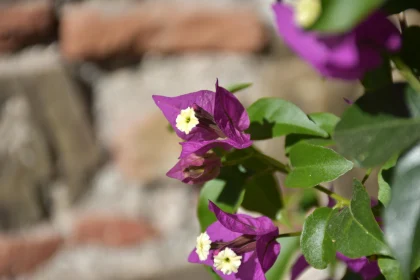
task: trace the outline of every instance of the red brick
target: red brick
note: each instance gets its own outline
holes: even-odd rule
[[[157,235],[152,226],[144,221],[118,217],[106,216],[91,216],[89,217],[83,217],[75,223],[71,240],[76,243],[83,244],[91,243],[113,247],[128,246],[140,243]]]
[[[153,51],[167,53],[173,53],[193,51],[219,51],[252,52],[260,50],[266,43],[265,30],[257,15],[253,11],[237,9],[220,10],[203,7],[195,9],[189,9],[180,5],[153,3],[133,4],[117,12],[112,12],[114,3],[104,4],[101,8],[86,4],[76,4],[68,6],[64,9],[60,31],[61,43],[61,48],[65,57],[71,60],[96,59],[102,59],[121,54],[140,55],[146,51]]]
[[[41,0],[36,0],[29,2],[25,2],[10,4],[0,4],[0,53],[13,51],[30,44],[42,42],[53,34],[54,30],[54,18],[52,5],[51,1]]]

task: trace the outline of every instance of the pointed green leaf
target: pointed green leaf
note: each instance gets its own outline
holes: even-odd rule
[[[382,274],[385,276],[386,280],[402,280],[405,278],[403,278],[400,265],[396,260],[392,259],[385,258],[381,258],[378,260],[378,264]]]
[[[238,83],[240,84],[235,84],[227,86],[226,88],[229,92],[234,93],[235,93],[242,90],[247,88],[253,85],[251,84],[253,83]]]
[[[304,134],[324,137],[328,137],[328,133],[322,129],[312,121],[308,117],[305,113],[292,103],[278,98],[263,98],[258,100],[248,108],[249,117],[251,121],[251,125],[248,131],[253,139],[258,140],[272,138],[294,133],[297,134]]]
[[[310,265],[317,269],[325,269],[328,265],[330,263],[335,260],[336,252],[331,237],[327,233],[327,226],[332,215],[333,211],[331,208],[324,207],[317,209],[310,215],[305,220],[301,237],[301,249],[306,260]]]
[[[415,268],[416,260],[420,251],[420,166],[420,144],[412,149],[403,157],[397,163],[392,184],[392,197],[389,206],[385,210],[385,230],[387,239],[395,254],[396,259],[400,262],[404,277],[408,278],[413,268]]]
[[[406,102],[412,116],[415,117],[420,117],[420,94],[415,91],[409,86],[408,85],[405,94]]]
[[[299,143],[292,148],[290,152],[290,161],[292,166],[292,170],[287,177],[285,183],[286,187],[312,187],[317,185],[320,183],[333,181],[353,168],[353,163],[349,161],[331,149],[306,143]]]
[[[391,188],[389,184],[393,170],[392,167],[394,167],[398,158],[397,156],[394,156],[384,164],[378,173],[378,182],[379,188],[378,195],[378,199],[385,207],[389,204],[391,197]]]
[[[335,115],[331,113],[323,112],[320,112],[316,113],[312,113],[308,115],[311,120],[316,123],[319,127],[325,131],[331,136],[333,132],[335,127],[340,120],[340,118]]]
[[[420,139],[420,117],[414,118],[409,118],[409,113],[404,100],[404,95],[405,85],[401,84],[396,84],[391,88],[387,88],[366,94],[362,97],[343,114],[341,121],[337,125],[333,137],[337,144],[338,149],[342,154],[355,161],[360,165],[364,167],[373,167],[384,163],[392,156],[399,153]]]
[[[391,255],[390,249],[385,242],[383,234],[373,215],[370,206],[371,205],[370,198],[363,185],[358,181],[354,179],[353,186],[353,194],[350,206],[343,209],[331,217],[327,232],[335,242],[337,251],[341,252],[346,256],[352,258],[359,258],[363,256],[368,256],[378,254],[387,256]]]

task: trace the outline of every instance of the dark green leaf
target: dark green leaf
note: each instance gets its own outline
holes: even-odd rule
[[[379,201],[385,206],[387,206],[388,205],[391,198],[391,188],[389,184],[390,181],[392,176],[393,171],[392,167],[395,166],[398,157],[394,156],[384,164],[378,173],[378,183],[379,187],[378,196]]]
[[[333,212],[331,208],[324,207],[317,209],[310,215],[305,220],[301,237],[301,249],[307,262],[316,269],[325,269],[328,265],[330,263],[335,260],[336,252],[331,237],[327,233],[327,227],[330,218]]]
[[[311,28],[319,31],[330,32],[341,32],[349,30],[363,20],[375,10],[381,6],[386,0],[362,0],[344,1],[322,0],[322,7],[323,11],[320,17]]]
[[[258,100],[247,109],[251,120],[251,125],[248,132],[250,133],[252,138],[256,140],[266,139],[294,133],[299,134],[316,135],[314,136],[328,137],[328,133],[319,127],[306,116],[307,115],[295,105],[287,101],[277,98],[264,98]]]
[[[317,185],[320,183],[333,181],[353,168],[353,163],[349,161],[331,149],[306,143],[299,143],[292,148],[290,152],[290,161],[292,166],[292,170],[287,177],[284,184],[288,187],[312,187]]]
[[[335,242],[337,251],[341,252],[346,256],[352,258],[359,258],[363,256],[368,256],[378,254],[387,256],[391,255],[390,250],[384,240],[383,234],[373,215],[370,206],[370,198],[363,185],[358,181],[354,179],[353,188],[353,195],[350,206],[343,209],[331,217],[327,232]]]
[[[360,165],[364,167],[373,167],[381,164],[385,162],[392,156],[399,153],[410,146],[420,138],[420,118],[409,118],[409,113],[404,100],[404,96],[405,84],[395,84],[392,88],[388,88],[367,94],[362,97],[343,114],[342,119],[337,125],[333,136],[340,152],[355,161]]]
[[[240,84],[235,84],[227,86],[226,89],[232,93],[235,93],[242,90],[247,88],[253,85],[251,84],[253,83],[238,83]]]
[[[415,264],[417,255],[420,251],[420,166],[420,145],[417,145],[404,156],[397,164],[394,175],[392,186],[392,197],[389,205],[385,212],[385,230],[388,242],[393,249],[396,257],[399,261],[404,275],[407,279]]]
[[[281,245],[281,250],[279,255],[275,263],[266,274],[266,280],[282,280],[286,278],[286,273],[287,273],[292,261],[295,254],[299,248],[299,237],[287,237],[283,238],[276,239]]]
[[[217,204],[222,210],[232,213],[236,211],[242,202],[245,190],[244,189],[244,183],[247,176],[239,170],[237,166],[230,167],[224,167],[219,178],[212,180],[206,183],[201,190],[198,205],[197,213],[202,232],[211,224],[217,220],[214,215],[208,208],[208,200],[210,200]]]
[[[340,120],[340,118],[333,114],[325,112],[319,112],[317,113],[312,113],[308,115],[311,120],[316,123],[319,127],[325,131],[331,136],[333,132],[335,127]]]
[[[396,260],[385,258],[381,258],[378,260],[378,264],[382,274],[385,276],[386,280],[402,280],[404,279],[402,275],[401,268],[399,264]]]
[[[249,210],[258,212],[273,219],[276,219],[278,212],[283,208],[283,203],[281,199],[281,195],[277,180],[276,179],[272,172],[267,172],[254,175],[248,179],[245,185],[245,194],[244,199],[241,206]]]

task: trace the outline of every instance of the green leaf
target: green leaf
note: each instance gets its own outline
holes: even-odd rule
[[[235,84],[227,86],[226,89],[232,93],[235,93],[242,90],[247,88],[253,85],[251,84],[253,83],[238,83],[240,84]]]
[[[409,86],[407,86],[407,88],[405,92],[405,100],[407,104],[409,110],[411,114],[411,116],[416,117],[420,117],[420,94],[418,93],[413,89]]]
[[[335,115],[331,113],[323,112],[320,112],[316,113],[312,113],[308,115],[311,120],[316,123],[319,127],[325,131],[331,136],[333,132],[335,127],[340,120],[340,118]]]
[[[204,266],[208,273],[209,273],[213,280],[222,280],[222,279],[212,268],[208,266]]]
[[[420,166],[420,145],[417,145],[401,158],[397,164],[392,184],[392,197],[389,206],[385,210],[385,230],[387,239],[395,254],[396,259],[400,262],[403,273],[407,279],[415,265],[417,256],[420,251]]]
[[[302,111],[294,104],[279,98],[263,98],[258,100],[248,108],[248,111],[251,122],[250,127],[248,131],[251,135],[252,139],[257,140],[267,139],[280,136],[294,133],[299,134],[316,135],[314,136],[328,137],[328,133],[322,129],[309,119],[306,114]]]
[[[208,200],[210,200],[217,204],[222,210],[232,213],[236,211],[242,202],[244,195],[244,182],[247,175],[240,171],[236,165],[231,167],[224,167],[219,178],[212,180],[206,183],[201,190],[199,198],[197,213],[202,232],[211,224],[217,220],[214,215],[208,208]]]
[[[267,271],[266,276],[266,280],[282,280],[286,278],[286,274],[288,271],[292,261],[295,254],[299,248],[299,237],[287,237],[283,238],[276,239],[281,245],[281,250],[279,255],[274,265]]]
[[[292,166],[292,170],[287,177],[284,184],[288,187],[312,187],[317,185],[320,183],[333,181],[353,168],[353,163],[349,161],[331,149],[306,143],[299,143],[292,148],[290,152],[290,161]]]
[[[384,164],[378,173],[378,183],[379,187],[378,196],[379,201],[386,207],[389,203],[391,198],[391,188],[389,184],[393,171],[392,167],[394,167],[398,158],[398,156],[394,156]]]
[[[376,254],[387,256],[391,255],[390,249],[385,242],[383,234],[373,215],[370,206],[371,202],[369,196],[364,187],[359,181],[354,180],[353,185],[353,195],[350,206],[343,209],[331,217],[327,232],[335,242],[337,251],[341,252],[346,256],[352,258],[359,258],[363,256],[368,256]]]
[[[404,96],[405,84],[396,84],[392,87],[383,89],[366,94],[348,109],[344,113],[340,122],[337,125],[333,137],[337,144],[338,149],[342,154],[355,161],[362,167],[373,167],[381,164],[385,162],[392,156],[399,153],[410,146],[420,138],[420,118],[409,118],[409,113],[404,100]]]
[[[283,203],[281,199],[281,195],[276,178],[272,172],[267,172],[263,173],[257,174],[248,179],[245,185],[245,195],[241,206],[249,210],[258,212],[272,219],[276,219],[278,212],[283,208]]]
[[[311,28],[319,31],[328,32],[342,32],[347,31],[359,23],[385,2],[385,0],[360,0],[346,1],[322,0],[322,13],[320,17]]]
[[[333,211],[331,208],[324,207],[317,209],[310,215],[305,220],[301,237],[301,249],[306,260],[310,265],[317,269],[325,269],[329,263],[334,262],[336,253],[331,237],[327,233],[327,226],[332,215]]]
[[[378,264],[382,274],[385,276],[386,280],[402,280],[404,279],[402,274],[400,265],[396,260],[385,258],[381,258],[378,260]]]

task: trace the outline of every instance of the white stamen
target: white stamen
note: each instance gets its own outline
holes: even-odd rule
[[[226,248],[218,253],[218,254],[214,259],[214,267],[218,270],[222,271],[222,273],[226,275],[230,275],[233,271],[233,273],[238,273],[238,269],[241,264],[241,262],[242,256],[237,256],[234,251],[229,248]]]
[[[205,232],[203,233],[202,233],[197,237],[196,244],[196,252],[199,257],[200,260],[202,261],[206,260],[209,254],[210,249],[212,240],[211,242],[209,235]]]
[[[176,127],[181,131],[187,134],[189,134],[191,131],[199,122],[198,118],[196,117],[193,108],[189,107],[180,112],[176,119]]]
[[[319,17],[321,13],[322,9],[321,0],[299,0],[296,5],[295,8],[295,20],[298,25],[305,28],[310,26],[315,23],[315,22]]]

